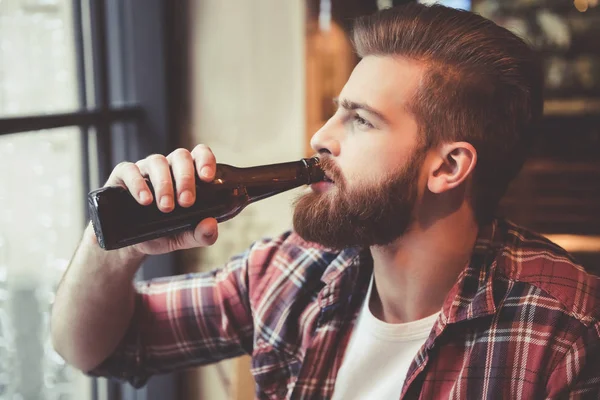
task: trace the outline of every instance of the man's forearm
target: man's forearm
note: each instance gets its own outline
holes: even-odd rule
[[[98,246],[92,229],[89,225],[70,265],[59,286],[52,311],[51,326],[53,344],[57,352],[70,364],[84,371],[88,371],[97,366],[113,352],[123,337],[129,325],[135,307],[135,291],[132,280],[144,257],[134,253],[126,248],[115,251],[105,251]]]

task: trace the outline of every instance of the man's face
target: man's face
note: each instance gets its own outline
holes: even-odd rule
[[[320,154],[325,171],[332,181],[311,185],[311,191],[297,200],[294,215],[294,228],[304,239],[339,249],[351,246],[367,246],[388,244],[406,232],[412,221],[415,205],[419,196],[420,168],[426,157],[426,151],[421,145],[416,121],[406,108],[421,78],[422,69],[418,64],[398,58],[368,56],[358,64],[339,96],[337,113],[312,137],[311,147]]]

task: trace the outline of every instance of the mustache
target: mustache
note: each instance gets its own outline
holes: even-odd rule
[[[344,184],[344,178],[341,171],[333,159],[328,154],[324,154],[319,156],[320,164],[321,167],[327,176],[337,184]]]

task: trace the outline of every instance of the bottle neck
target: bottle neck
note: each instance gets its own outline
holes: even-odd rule
[[[238,183],[248,187],[260,186],[261,187],[269,186],[274,189],[281,187],[288,188],[292,185],[299,186],[318,182],[324,179],[324,172],[321,170],[318,157],[298,161],[243,168],[234,167],[223,164],[217,164],[217,171],[215,179],[230,183]]]
[[[300,186],[318,182],[324,179],[324,173],[320,167],[318,158],[311,158],[309,159],[303,159],[299,161],[260,166],[244,168],[239,168],[223,165],[218,165],[216,179],[222,179],[230,183],[238,183],[245,187],[251,203]]]
[[[280,186],[274,190],[272,187],[264,186],[255,186],[247,187],[246,190],[248,197],[248,202],[251,203],[273,196],[295,188],[299,187],[299,185],[291,185],[288,187]]]

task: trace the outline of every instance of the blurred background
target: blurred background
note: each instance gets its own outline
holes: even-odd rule
[[[48,318],[55,290],[87,222],[86,192],[102,185],[114,165],[123,160],[135,161],[150,154],[205,143],[211,146],[220,162],[242,166],[294,160],[309,154],[308,139],[334,112],[331,100],[339,92],[357,61],[347,38],[352,18],[405,1],[379,0],[234,0],[0,0],[0,400],[68,400],[253,399],[253,386],[247,357],[152,379],[145,388],[138,390],[101,379],[91,379],[66,366],[49,342]],[[503,201],[501,212],[514,221],[544,233],[569,250],[590,270],[600,273],[600,8],[597,0],[455,0],[440,3],[477,12],[509,28],[530,42],[543,55],[547,85],[543,132],[533,155]],[[213,269],[263,236],[275,235],[290,227],[292,192],[250,206],[238,217],[220,226],[220,240],[211,248],[151,258],[139,273],[139,279]]]

